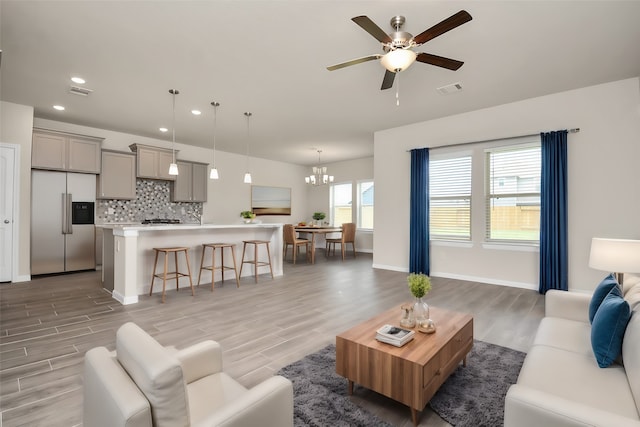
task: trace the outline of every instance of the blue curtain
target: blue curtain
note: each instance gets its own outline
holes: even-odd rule
[[[568,290],[567,223],[567,130],[541,133],[541,207],[540,230],[540,277],[539,292],[544,294],[550,289]]]
[[[410,218],[410,249],[409,272],[418,273],[430,274],[429,259],[429,153],[428,148],[411,150]]]

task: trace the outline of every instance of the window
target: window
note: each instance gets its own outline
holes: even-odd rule
[[[361,229],[373,229],[374,223],[374,185],[373,181],[362,181],[358,183],[358,206],[357,227]]]
[[[539,242],[540,218],[541,153],[540,143],[490,149],[486,151],[486,176],[487,240],[526,242]]]
[[[331,186],[330,196],[331,224],[337,227],[342,225],[344,223],[349,223],[353,222],[352,217],[352,183],[348,183],[344,184],[335,184]]]
[[[471,155],[440,159],[431,159],[429,165],[430,229],[430,239],[437,240],[470,240],[471,236],[470,222],[471,214]]]

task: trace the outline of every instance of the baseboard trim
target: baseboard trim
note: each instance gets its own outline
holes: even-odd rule
[[[137,294],[136,296],[125,297],[121,294],[118,292],[114,290],[112,293],[112,297],[123,305],[126,305],[138,303],[138,298]]]
[[[503,280],[491,278],[472,276],[462,275],[443,272],[431,272],[430,275],[432,277],[437,277],[476,282],[517,288],[533,290],[538,290],[539,286],[536,284]]]
[[[29,275],[18,275],[11,281],[14,283],[22,282],[31,281],[31,276]]]
[[[373,263],[372,266],[374,268],[388,270],[408,273],[408,268],[403,268],[395,266],[380,264]]]

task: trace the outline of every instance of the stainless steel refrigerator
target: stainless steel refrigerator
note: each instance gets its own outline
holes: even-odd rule
[[[95,269],[95,232],[94,217],[96,186],[96,176],[91,174],[45,171],[33,169],[32,173],[31,212],[31,275]]]

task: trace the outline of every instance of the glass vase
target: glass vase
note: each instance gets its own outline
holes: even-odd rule
[[[413,308],[413,313],[416,324],[416,326],[421,327],[422,325],[427,323],[427,321],[430,317],[429,308],[428,304],[424,301],[422,297],[416,297]]]
[[[413,314],[413,304],[408,303],[401,306],[402,312],[402,316],[400,320],[400,326],[407,328],[411,328],[415,327],[416,323]]]

